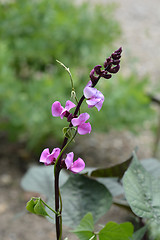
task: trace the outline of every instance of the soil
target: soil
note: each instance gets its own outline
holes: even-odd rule
[[[34,193],[27,193],[21,189],[20,184],[21,178],[31,163],[37,163],[39,156],[29,154],[23,143],[10,143],[5,133],[1,132],[0,135],[0,219],[0,240],[32,240],[37,239],[42,240],[46,239],[50,240],[56,239],[54,226],[43,218],[30,214],[25,211],[25,204]],[[159,41],[160,37],[160,32],[159,28],[160,20],[159,8],[160,3],[159,0],[154,0],[154,4],[149,0],[134,1],[130,0],[119,1],[101,0],[102,3],[115,2],[118,6],[115,16],[121,23],[123,32],[123,38],[117,41],[118,47],[123,46],[124,51],[123,72],[128,73],[129,69],[134,67],[140,75],[149,74],[152,87],[156,86],[160,71],[159,65],[160,59],[160,54],[156,54],[160,49]],[[126,160],[136,145],[139,146],[138,158],[148,158],[153,155],[153,151],[152,147],[154,142],[154,136],[148,131],[142,129],[141,135],[137,137],[127,131],[119,132],[111,132],[107,134],[93,134],[92,137],[85,136],[83,139],[79,137],[76,142],[74,149],[75,152],[85,158],[88,166],[106,166],[111,165],[116,162],[120,162]],[[103,224],[110,220],[121,222],[128,220],[128,213],[121,210],[117,207],[113,207],[99,222]],[[76,236],[69,232],[68,228],[64,226],[64,237],[68,236],[69,240],[76,240]],[[131,56],[136,58],[135,62],[131,67],[131,62],[128,60]]]

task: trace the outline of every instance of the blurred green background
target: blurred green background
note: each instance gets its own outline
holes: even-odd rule
[[[116,46],[116,40],[122,37],[121,26],[114,18],[114,13],[116,5],[112,4],[108,5],[93,5],[85,3],[76,6],[73,1],[67,0],[36,0],[31,2],[26,0],[17,0],[6,3],[0,3],[0,105],[1,109],[0,114],[0,131],[7,131],[10,139],[19,141],[24,140],[28,148],[36,150],[51,136],[59,141],[63,137],[61,129],[66,125],[67,127],[66,119],[53,118],[51,114],[51,105],[56,100],[60,101],[64,106],[67,99],[70,99],[71,86],[69,77],[66,71],[55,61],[57,59],[64,63],[70,69],[73,76],[77,97],[80,98],[84,87],[89,80],[89,73],[94,66],[98,64],[103,64],[104,60],[115,50],[121,46]],[[102,80],[97,87],[105,95],[105,101],[102,109],[99,113],[96,109],[88,110],[86,104],[83,104],[83,111],[88,111],[91,116],[91,121],[94,131],[101,131],[106,132],[112,129],[127,129],[136,132],[144,123],[144,122],[152,117],[154,113],[145,94],[148,80],[146,77],[140,79],[136,73],[131,72],[127,77],[123,75],[123,68],[119,73],[110,80]]]

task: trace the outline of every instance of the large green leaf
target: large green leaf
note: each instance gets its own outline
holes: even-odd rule
[[[53,181],[54,181],[53,177],[54,171],[54,167],[52,166],[32,166],[23,177],[21,181],[21,185],[22,187],[25,191],[36,192],[43,194],[48,198],[53,198],[54,191],[53,186]],[[62,186],[67,180],[69,176],[66,172],[62,170],[60,176],[60,186]]]
[[[124,190],[120,182],[119,183],[117,178],[96,178],[97,181],[101,183],[105,186],[106,186],[107,190],[108,188],[109,190],[114,197],[120,195],[120,194],[124,194]]]
[[[117,177],[95,177],[96,180],[104,185],[111,192],[112,196],[117,196],[124,193],[124,191],[121,183],[119,182]],[[91,173],[96,170],[95,168],[91,167],[86,167],[82,172],[82,174],[89,176],[91,176]]]
[[[96,222],[102,215],[103,215],[107,212],[110,207],[112,203],[112,197],[110,193],[104,185],[100,183],[95,180],[82,175],[76,174],[71,174],[68,180],[68,174],[63,170],[60,175],[60,186],[63,204],[63,211],[62,215],[64,224],[73,227],[78,225],[80,221],[87,212],[91,212]],[[54,210],[54,198],[53,175],[53,166],[49,166],[45,167],[34,167],[30,169],[24,176],[21,183],[22,187],[26,190],[40,193],[44,194],[48,198],[47,204],[51,206]],[[54,218],[54,213],[47,209],[48,214]],[[47,219],[51,222],[53,220]]]
[[[92,171],[91,174],[92,177],[115,177],[122,178],[124,173],[127,169],[129,165],[130,164],[133,157],[132,155],[130,158],[123,162],[119,164],[117,164],[114,166],[107,168],[103,168]]]
[[[126,198],[132,210],[137,216],[145,218],[150,219],[159,223],[160,223],[160,182],[158,178],[155,178],[147,172],[138,160],[135,153],[134,154],[134,158],[132,163],[128,170],[126,172],[123,178],[123,184]]]
[[[99,232],[99,240],[129,240],[131,236],[132,238],[133,233],[133,229],[134,229],[132,224],[128,222],[120,224],[118,224],[114,222],[108,222],[104,228]]]
[[[155,223],[156,222],[151,222],[148,227],[148,234],[150,237],[150,239],[159,240],[160,238],[160,229],[159,224]]]
[[[112,196],[105,186],[102,184],[93,179],[91,179],[85,176],[77,174],[71,174],[70,177],[66,183],[62,186],[61,190],[63,202],[63,222],[68,225],[73,226],[74,226],[78,225],[80,221],[84,216],[86,213],[91,212],[95,221],[96,221],[107,212],[110,207],[112,203]]]
[[[154,158],[149,158],[151,159],[145,159],[141,160],[141,163],[145,169],[151,173],[154,177],[159,177],[160,179],[160,161]]]

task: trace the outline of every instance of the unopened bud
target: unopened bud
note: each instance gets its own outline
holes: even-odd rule
[[[75,90],[72,90],[71,93],[71,98],[75,100],[76,96],[76,94]]]

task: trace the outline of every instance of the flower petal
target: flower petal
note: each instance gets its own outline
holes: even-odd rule
[[[92,85],[92,81],[90,79],[86,86],[87,87],[91,87]],[[94,69],[93,70],[94,72]]]
[[[73,165],[68,169],[74,173],[78,173],[82,171],[85,167],[85,163],[84,163],[83,159],[79,158],[77,160],[73,162]]]
[[[89,100],[86,100],[87,104],[90,105],[94,106],[100,101],[102,100],[99,98],[93,98]]]
[[[68,111],[76,106],[72,101],[68,100],[69,101],[66,101],[65,109]]]
[[[100,99],[104,100],[104,95],[98,90],[97,89],[96,98],[100,98]]]
[[[49,155],[54,156],[54,157],[56,160],[59,155],[61,150],[60,148],[59,148],[54,148],[51,154]]]
[[[87,113],[83,113],[81,114],[80,114],[78,118],[73,118],[71,122],[72,122],[73,126],[78,126],[84,123],[85,123],[85,120],[86,122],[89,118],[91,116]]]
[[[65,115],[67,111],[69,114],[69,110],[77,105],[74,104],[74,103],[69,100],[67,101],[66,102],[65,109],[64,107],[60,115],[60,116],[62,120]]]
[[[67,169],[69,169],[73,164],[74,153],[73,152],[69,152],[71,153],[68,153],[66,157],[65,162]]]
[[[88,123],[84,123],[77,127],[79,128],[77,129],[79,134],[82,135],[84,135],[91,132],[91,125],[88,121]]]
[[[103,101],[102,100],[100,101],[96,104],[95,105],[95,106],[98,110],[99,112],[103,104]]]
[[[97,89],[95,88],[89,87],[85,87],[83,91],[85,98],[90,99],[88,98],[93,98],[96,94],[97,93]]]
[[[49,154],[50,156],[49,148],[47,148],[43,150],[41,154],[40,159],[39,161],[43,163],[45,163],[48,156]]]
[[[52,105],[52,115],[55,117],[59,117],[61,114],[64,108],[62,107],[59,101],[55,101]]]

